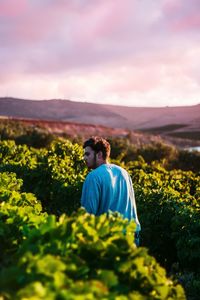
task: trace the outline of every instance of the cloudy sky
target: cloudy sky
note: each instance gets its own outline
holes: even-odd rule
[[[200,103],[200,0],[194,0],[56,0],[0,0],[0,97],[9,96],[27,99],[66,99],[99,103],[105,103],[134,106],[158,106],[191,105]]]

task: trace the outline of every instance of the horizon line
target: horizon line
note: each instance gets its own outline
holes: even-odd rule
[[[68,101],[76,103],[78,103],[93,104],[102,106],[103,105],[110,106],[114,106],[132,108],[173,108],[188,107],[192,107],[200,105],[200,102],[196,104],[180,105],[171,105],[153,106],[139,106],[133,105],[135,106],[125,105],[115,104],[107,103],[103,103],[89,102],[86,100],[80,101],[82,100],[74,100],[61,98],[43,99],[36,99],[26,98],[22,98],[11,96],[3,96],[5,97],[0,96],[0,100],[3,99],[9,99],[27,101]]]

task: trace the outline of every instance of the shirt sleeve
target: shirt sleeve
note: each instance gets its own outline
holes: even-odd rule
[[[83,185],[81,200],[81,204],[86,210],[89,213],[96,215],[98,214],[99,203],[100,199],[100,186],[95,177],[90,173],[91,174],[88,174],[85,181]]]
[[[135,219],[137,227],[136,231],[139,232],[141,230],[141,226],[139,220],[138,221],[137,210],[135,198],[135,195],[133,185],[132,180],[129,174],[130,191],[130,196],[133,208],[133,218]]]

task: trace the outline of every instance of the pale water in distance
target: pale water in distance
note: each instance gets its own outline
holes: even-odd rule
[[[185,150],[192,151],[200,151],[200,146],[196,146],[198,147],[193,147],[185,148]]]

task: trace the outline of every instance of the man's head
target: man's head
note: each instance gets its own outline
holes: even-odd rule
[[[85,141],[83,146],[84,150],[84,159],[89,169],[94,169],[101,165],[102,164],[107,163],[108,159],[110,156],[110,145],[108,141],[107,141],[103,138],[95,136]]]

